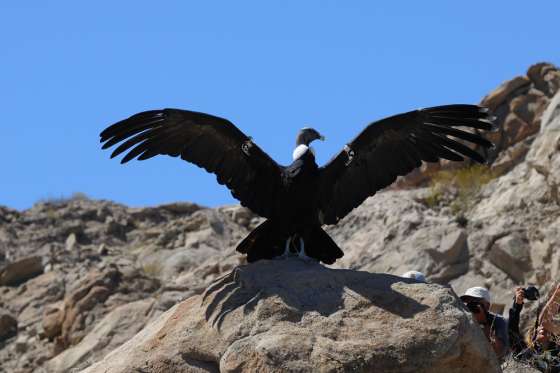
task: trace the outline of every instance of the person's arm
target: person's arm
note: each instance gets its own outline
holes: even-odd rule
[[[515,295],[513,304],[509,311],[508,328],[509,332],[516,335],[520,335],[519,327],[520,319],[520,314],[523,307],[524,301],[524,292],[523,288],[519,287],[515,291]]]
[[[539,319],[539,324],[543,325],[547,331],[557,334],[560,330],[560,325],[557,325],[553,320],[554,316],[559,313],[560,307],[560,284],[558,284],[552,293],[550,298],[544,307],[540,314]]]
[[[509,316],[507,325],[509,336],[510,343],[511,347],[514,352],[518,352],[525,348],[525,345],[519,329],[520,318],[520,314],[523,308],[524,298],[525,296],[523,288],[519,287],[515,289],[515,294],[513,304],[509,311]]]

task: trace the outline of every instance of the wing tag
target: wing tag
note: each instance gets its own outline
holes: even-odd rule
[[[251,138],[250,138],[244,142],[241,146],[241,149],[245,155],[250,156],[250,150],[253,146],[254,145]]]
[[[351,149],[349,145],[345,145],[344,148],[344,152],[345,150],[348,159],[345,162],[345,166],[349,166],[353,160],[355,155],[355,152]]]

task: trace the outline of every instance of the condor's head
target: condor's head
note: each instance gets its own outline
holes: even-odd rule
[[[324,141],[325,137],[321,135],[318,131],[312,128],[307,127],[303,127],[299,132],[296,138],[296,147],[303,144],[304,145],[309,146],[310,143],[315,140],[319,140]]]
[[[314,156],[315,154],[314,149],[310,145],[311,142],[318,140],[324,141],[325,137],[321,135],[318,131],[312,128],[306,127],[300,130],[296,138],[296,147],[293,152],[293,160],[297,159],[304,155],[309,149]]]

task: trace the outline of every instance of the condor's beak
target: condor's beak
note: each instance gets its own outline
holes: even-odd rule
[[[325,136],[321,135],[320,135],[319,140],[324,141],[325,141]]]

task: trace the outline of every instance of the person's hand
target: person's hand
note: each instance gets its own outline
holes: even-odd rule
[[[524,289],[520,287],[517,287],[515,291],[515,303],[521,305],[524,303],[525,295]]]

